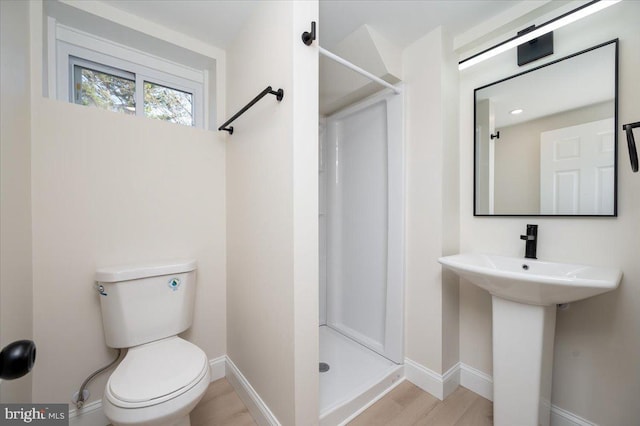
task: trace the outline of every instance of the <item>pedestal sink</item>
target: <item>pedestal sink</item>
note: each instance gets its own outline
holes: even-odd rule
[[[556,310],[556,305],[576,301],[614,290],[620,283],[622,272],[618,269],[559,263],[484,254],[460,254],[440,258],[439,262],[446,268],[491,293],[493,313],[493,360],[494,426],[546,426],[550,425],[551,387]]]

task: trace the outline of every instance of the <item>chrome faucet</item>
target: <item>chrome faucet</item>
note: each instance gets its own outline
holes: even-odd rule
[[[538,225],[532,224],[527,224],[526,235],[521,235],[519,238],[526,241],[525,254],[525,258],[537,259],[536,255],[537,247],[537,231]]]

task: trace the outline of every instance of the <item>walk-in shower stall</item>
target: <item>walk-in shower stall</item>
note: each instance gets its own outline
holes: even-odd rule
[[[338,112],[322,120],[320,128],[319,184],[320,200],[320,357],[321,367],[320,380],[320,408],[321,424],[338,424],[348,419],[401,378],[403,355],[404,182],[402,95],[384,91]]]

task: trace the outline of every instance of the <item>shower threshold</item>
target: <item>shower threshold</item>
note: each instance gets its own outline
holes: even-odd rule
[[[327,326],[321,326],[319,331],[320,337],[320,362],[326,363],[331,366],[330,370],[320,374],[320,398],[320,426],[333,426],[345,424],[356,416],[401,382],[403,375],[403,366],[396,364]]]

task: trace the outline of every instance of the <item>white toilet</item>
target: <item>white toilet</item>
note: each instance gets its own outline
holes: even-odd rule
[[[106,344],[114,348],[129,348],[124,358],[109,378],[102,402],[105,414],[113,425],[190,426],[189,414],[205,393],[210,381],[210,371],[207,356],[200,348],[176,335],[191,327],[195,297],[196,260],[187,260],[150,265],[104,268],[96,272]]]

